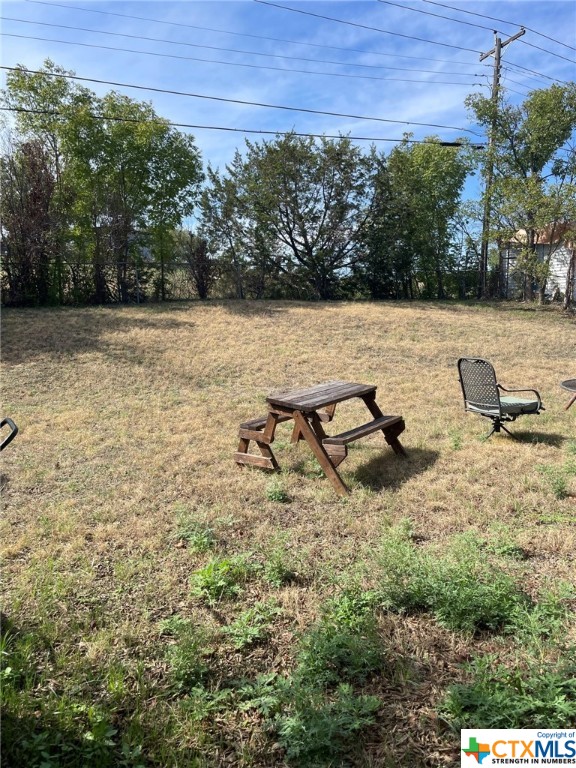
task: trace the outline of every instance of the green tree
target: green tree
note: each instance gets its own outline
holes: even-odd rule
[[[264,230],[274,233],[280,258],[279,265],[285,274],[295,273],[309,284],[318,298],[327,299],[336,297],[338,283],[362,256],[361,235],[369,213],[373,195],[374,163],[345,136],[337,140],[303,138],[290,134],[272,141],[254,144],[247,142],[246,168],[250,178],[247,185],[252,211]]]
[[[86,88],[77,84],[69,78],[70,73],[47,58],[39,74],[33,74],[21,65],[6,75],[6,87],[1,93],[0,100],[4,106],[14,111],[18,134],[29,139],[36,139],[40,141],[51,158],[56,179],[59,184],[66,160],[63,155],[62,140],[62,130],[74,112],[83,104],[90,102],[91,92]]]
[[[50,262],[54,247],[53,204],[55,180],[49,159],[40,141],[35,139],[18,144],[8,144],[0,160],[0,183],[2,190],[0,201],[0,217],[3,241],[6,245],[6,253],[3,259],[3,268],[6,275],[8,300],[13,304],[35,305],[48,303],[52,297],[52,276],[50,272]]]
[[[280,290],[285,295],[295,294],[325,299],[337,296],[339,283],[362,255],[361,235],[371,203],[374,167],[370,157],[365,155],[346,138],[336,140],[303,138],[290,134],[268,142],[255,143],[247,142],[244,158],[238,152],[224,175],[209,170],[209,185],[203,197],[203,226],[219,244],[223,259],[231,265],[237,281],[236,296],[244,295],[247,276],[251,274],[268,293]]]
[[[43,143],[53,162],[59,193],[56,207],[67,212],[60,239],[60,253],[71,246],[77,259],[90,261],[93,271],[92,300],[99,303],[109,300],[114,295],[121,301],[129,301],[136,289],[129,264],[140,259],[142,237],[157,244],[192,211],[202,177],[200,156],[192,137],[183,135],[157,116],[151,104],[134,100],[114,92],[98,97],[88,89],[77,86],[64,70],[47,61],[42,72],[33,74],[22,67],[8,75],[3,100],[12,109],[16,110],[18,131],[22,137],[33,136]],[[115,264],[115,280],[111,282],[106,264]]]
[[[181,231],[176,234],[176,249],[183,257],[187,264],[198,295],[201,300],[207,299],[214,285],[218,275],[218,262],[210,252],[208,240],[190,231]]]
[[[382,154],[375,157],[374,198],[362,237],[364,251],[363,258],[354,266],[355,282],[361,294],[368,292],[371,298],[379,299],[388,298],[398,298],[411,299],[414,295],[414,263],[411,245],[407,236],[409,227],[409,214],[400,184],[392,189],[392,177],[386,157]]]
[[[262,239],[257,236],[257,223],[250,208],[248,197],[245,187],[246,175],[245,162],[237,150],[234,157],[223,174],[209,166],[207,174],[208,183],[203,191],[200,204],[201,214],[201,231],[218,254],[224,286],[231,285],[231,295],[238,299],[243,299],[250,295],[260,299],[265,290],[267,276],[270,271],[266,262],[267,250],[262,248]]]
[[[576,158],[574,147],[568,146],[576,128],[576,84],[570,83],[532,91],[520,106],[514,106],[500,98],[497,102],[477,94],[468,97],[466,103],[479,124],[492,131],[492,148],[486,160],[494,163],[494,181],[484,194],[489,195],[493,212],[489,236],[492,241],[510,243],[516,239],[519,255],[518,266],[525,273],[524,298],[532,298],[532,285],[538,284],[540,301],[544,298],[554,244],[543,251],[537,249],[539,237],[546,231],[549,235],[575,219],[576,188],[575,184]]]
[[[442,146],[434,136],[421,143],[413,143],[407,134],[404,141],[390,153],[385,161],[380,157],[376,182],[376,198],[367,228],[367,251],[365,264],[372,274],[372,283],[377,278],[380,286],[391,295],[411,298],[418,294],[441,299],[446,297],[445,277],[456,267],[455,244],[458,233],[456,221],[460,198],[466,177],[471,167],[470,155],[467,149]]]
[[[57,296],[60,303],[64,300],[64,274],[63,263],[70,245],[70,230],[73,224],[72,211],[75,191],[69,185],[66,172],[66,159],[63,152],[61,132],[70,114],[89,98],[90,91],[68,79],[66,71],[47,59],[40,75],[34,76],[22,66],[8,73],[6,79],[6,88],[0,92],[0,103],[14,112],[15,120],[15,134],[19,143],[34,142],[41,147],[55,181],[52,197],[50,226],[55,277],[57,282]]]

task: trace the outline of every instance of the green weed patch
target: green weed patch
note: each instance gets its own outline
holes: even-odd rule
[[[451,686],[443,706],[443,711],[457,731],[462,728],[538,728],[545,722],[552,728],[563,728],[576,721],[576,655],[572,653],[571,658],[551,663],[533,659],[527,663],[511,667],[499,664],[494,657],[488,656],[476,660],[467,668],[471,679],[469,683]]]
[[[190,581],[190,591],[192,596],[202,599],[210,605],[214,605],[223,599],[235,597],[241,592],[242,586],[256,570],[255,564],[251,563],[245,555],[239,555],[227,558],[216,558],[209,561],[207,565],[192,574]]]
[[[515,612],[530,601],[518,588],[512,578],[487,560],[482,550],[482,543],[471,536],[459,536],[444,553],[420,550],[414,545],[406,529],[398,528],[384,539],[379,556],[380,574],[379,588],[382,604],[388,610],[413,612],[430,611],[442,625],[452,630],[471,632],[503,629],[512,623]]]

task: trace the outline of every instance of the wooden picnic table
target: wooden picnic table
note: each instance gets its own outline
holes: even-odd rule
[[[576,401],[576,379],[567,379],[569,380],[562,381],[560,385],[563,388],[573,393],[573,395],[565,407],[565,410],[568,410],[572,404]]]
[[[238,464],[249,464],[270,469],[279,469],[278,464],[270,446],[273,441],[277,424],[284,421],[293,420],[292,443],[302,439],[307,442],[324,472],[340,495],[347,495],[350,491],[335,468],[347,457],[347,444],[377,431],[382,431],[386,441],[398,455],[407,455],[397,437],[406,429],[402,416],[383,414],[376,402],[376,386],[343,381],[331,381],[310,387],[271,394],[267,398],[268,412],[266,416],[242,423],[239,432],[240,444],[234,458]],[[337,404],[358,397],[364,402],[373,418],[367,423],[333,436],[327,435],[323,425],[332,421]],[[255,455],[248,452],[250,440],[256,441],[261,455]]]

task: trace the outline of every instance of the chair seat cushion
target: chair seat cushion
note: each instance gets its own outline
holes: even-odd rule
[[[534,399],[526,399],[515,397],[500,397],[502,412],[508,414],[524,414],[537,412],[539,405],[538,400]]]
[[[499,413],[498,405],[492,404],[488,404],[476,403],[468,401],[466,403],[467,410],[479,413],[492,414],[498,417]]]

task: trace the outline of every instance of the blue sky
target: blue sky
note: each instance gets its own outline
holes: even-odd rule
[[[197,94],[201,98],[86,82],[99,95],[113,88],[136,99],[151,101],[158,114],[174,122],[226,128],[328,134],[344,133],[376,139],[400,139],[404,131],[411,131],[417,139],[434,134],[449,142],[462,135],[481,142],[484,137],[467,132],[476,130],[464,106],[465,95],[479,90],[488,96],[492,77],[492,56],[481,63],[479,54],[494,47],[494,29],[504,41],[524,25],[530,30],[503,51],[503,83],[511,100],[519,103],[531,89],[576,79],[576,3],[572,0],[501,0],[488,2],[472,0],[398,0],[393,4],[372,0],[305,2],[301,0],[271,0],[275,5],[248,0],[190,0],[155,2],[64,2],[20,0],[1,2],[2,65],[38,68],[47,57],[81,77]],[[260,141],[264,136],[206,128],[190,128],[205,162],[222,168],[247,138]],[[219,101],[227,99],[355,116],[341,117]],[[395,143],[379,141],[375,144],[388,152]]]

